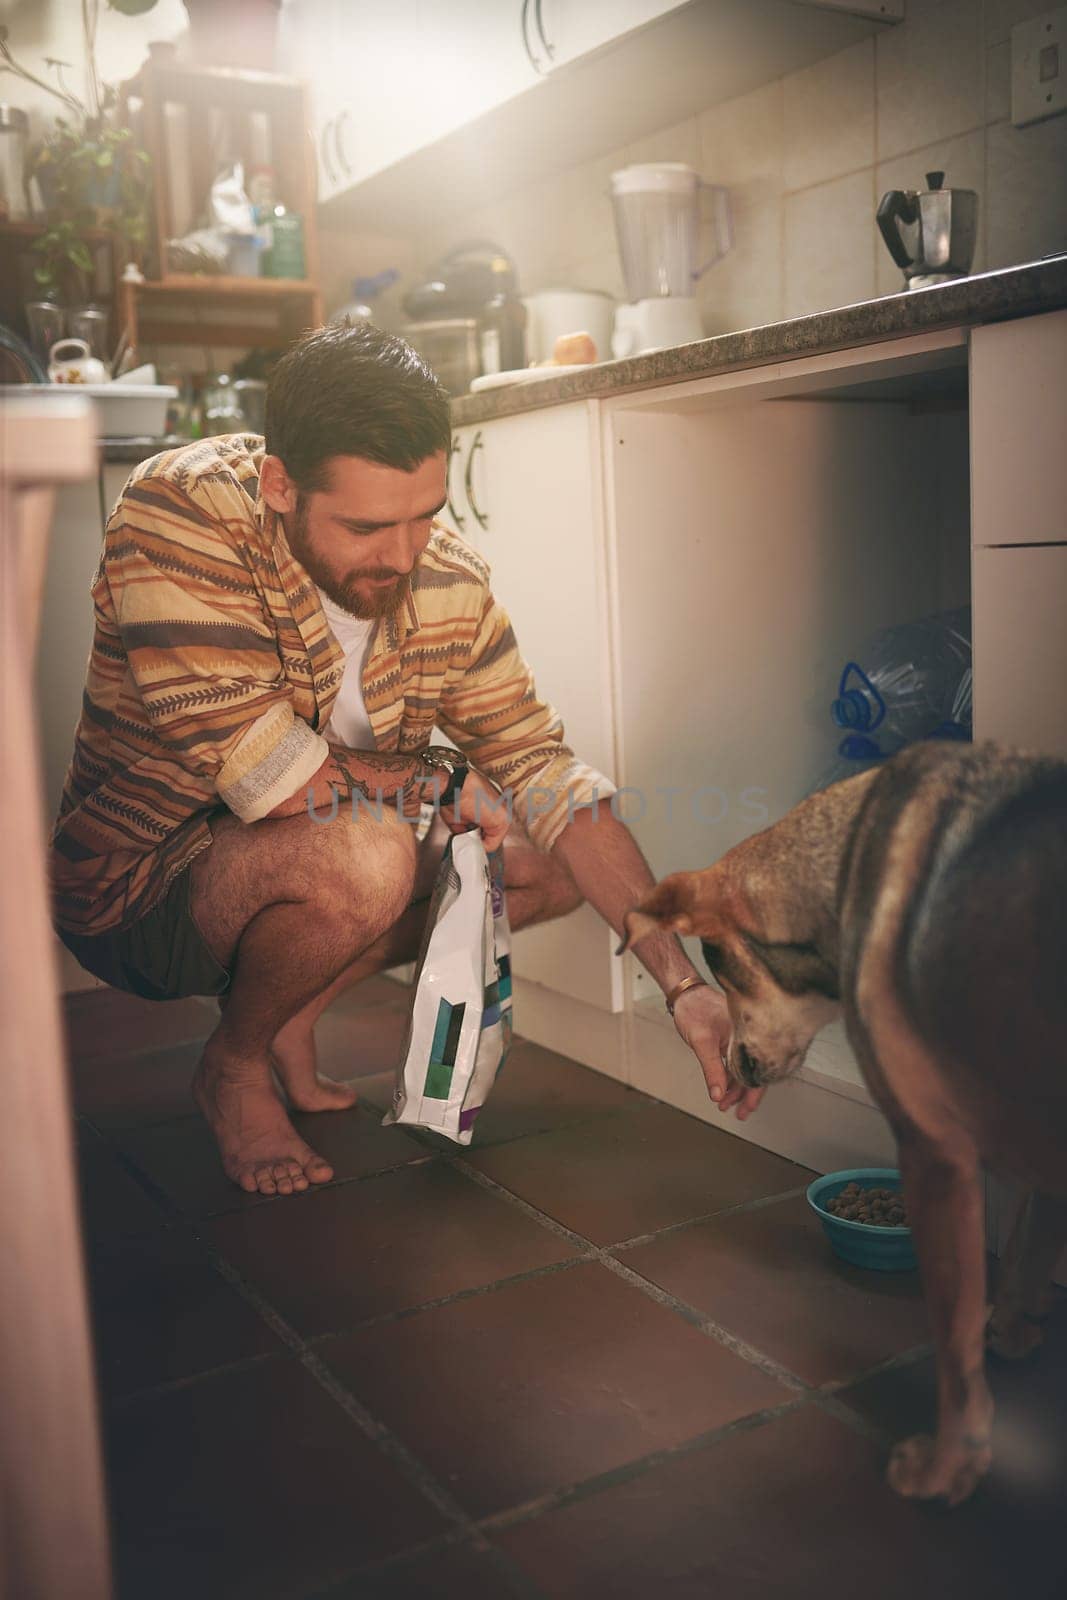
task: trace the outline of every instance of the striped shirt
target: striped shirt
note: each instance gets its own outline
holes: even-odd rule
[[[258,494],[262,439],[237,434],[206,440],[154,457],[135,470],[107,523],[100,565],[94,580],[95,632],[74,751],[52,840],[53,907],[59,927],[87,935],[127,927],[155,905],[175,877],[212,841],[206,818],[222,804],[248,824],[262,818],[308,783],[328,755],[324,730],[343,676],[344,655],[329,627],[315,585],[288,548],[282,521]],[[487,564],[463,539],[436,523],[401,608],[379,621],[363,672],[363,694],[378,750],[415,755],[429,743],[435,725],[513,798],[514,810],[539,848],[549,850],[577,806],[614,792],[610,781],[574,757],[555,709],[540,699],[506,614],[490,590]]]

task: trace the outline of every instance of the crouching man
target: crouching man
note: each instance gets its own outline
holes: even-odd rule
[[[568,750],[556,711],[540,699],[479,555],[434,519],[444,506],[450,431],[447,393],[404,342],[367,327],[320,329],[289,350],[270,379],[265,439],[240,434],[206,440],[153,458],[135,471],[111,517],[94,586],[95,634],[83,706],[51,852],[57,930],[84,967],[113,986],[155,999],[217,994],[222,1014],[196,1072],[192,1091],[216,1138],[227,1175],[245,1191],[285,1195],[331,1179],[331,1167],[298,1135],[275,1088],[275,1073],[293,1110],[342,1110],[356,1094],[316,1072],[314,1021],[343,987],[416,955],[442,835],[438,825],[421,845],[411,824],[422,801],[440,796],[453,829],[479,824],[490,849],[503,842],[509,915],[515,929],[567,913],[585,899],[614,927],[655,882],[629,832],[604,803],[613,786]],[[728,1086],[720,1057],[730,1031],[723,999],[701,982],[675,938],[655,932],[637,951],[676,1008],[675,1020],[721,1106],[747,1115],[759,1095]],[[544,604],[567,573],[544,571]],[[429,745],[436,726],[461,752]]]

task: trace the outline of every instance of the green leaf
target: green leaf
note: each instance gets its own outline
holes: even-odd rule
[[[68,252],[68,257],[72,264],[84,272],[91,272],[93,268],[93,260],[87,245],[80,240],[70,245]]]
[[[114,162],[114,152],[109,149],[105,149],[96,154],[95,161],[95,165],[99,168],[103,169],[110,168]]]

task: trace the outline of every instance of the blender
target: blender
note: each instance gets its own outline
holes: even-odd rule
[[[705,182],[695,171],[681,163],[648,163],[627,167],[612,174],[612,195],[616,231],[629,303],[618,306],[611,348],[616,358],[655,351],[704,338],[694,287],[697,279],[729,250],[732,240],[727,190]],[[713,252],[701,265],[698,261],[701,199],[707,200],[713,234]]]

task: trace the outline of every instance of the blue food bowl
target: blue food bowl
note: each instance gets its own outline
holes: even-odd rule
[[[901,1189],[901,1177],[898,1169],[849,1169],[827,1174],[811,1183],[806,1192],[807,1201],[818,1217],[833,1250],[839,1257],[856,1266],[882,1271],[912,1271],[917,1266],[910,1228],[871,1225],[836,1216],[825,1209],[827,1203],[854,1181],[864,1188]]]

